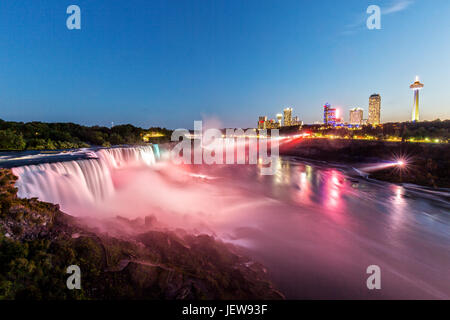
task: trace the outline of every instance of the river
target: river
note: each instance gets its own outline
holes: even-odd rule
[[[257,165],[189,166],[177,166],[155,158],[153,149],[138,149],[125,155],[118,151],[98,150],[85,159],[13,168],[19,179],[16,185],[22,197],[36,196],[43,200],[60,204],[65,212],[78,216],[85,215],[106,218],[120,215],[132,218],[153,215],[163,224],[172,228],[183,228],[198,233],[211,233],[224,240],[245,247],[249,255],[266,266],[271,279],[288,299],[450,299],[450,194],[445,190],[437,192],[414,186],[398,185],[367,179],[358,175],[351,167],[309,162],[295,157],[283,157],[277,160],[275,174],[270,176],[261,175]],[[381,290],[369,290],[366,284],[367,266],[378,265],[381,271]]]

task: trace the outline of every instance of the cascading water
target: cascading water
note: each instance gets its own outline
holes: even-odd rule
[[[450,205],[447,192],[431,193],[424,189],[368,180],[354,176],[354,170],[343,166],[338,168],[325,164],[313,164],[291,158],[279,158],[275,164],[276,172],[271,176],[262,176],[258,167],[246,165],[202,166],[175,165],[169,161],[161,161],[156,165],[152,165],[159,153],[150,147],[101,149],[91,156],[97,159],[71,161],[18,167],[12,170],[19,178],[16,184],[20,197],[38,197],[42,200],[60,204],[63,211],[74,216],[85,216],[100,229],[111,233],[110,221],[117,216],[133,219],[153,216],[157,228],[182,229],[188,232],[212,234],[226,241],[245,246],[252,258],[263,263],[270,270],[273,280],[288,298],[319,299],[375,298],[425,299],[432,298],[449,299],[450,237]],[[382,271],[383,290],[375,293],[366,287],[366,270],[369,265],[378,265]],[[134,232],[124,229],[119,232]]]
[[[152,165],[155,163],[155,159],[154,150],[155,146],[146,146],[144,147],[120,148],[101,149],[97,153],[98,158],[102,160],[111,168],[119,168],[124,166],[145,165]]]
[[[150,166],[155,163],[154,146],[143,146],[141,147],[119,148],[100,149],[94,152],[95,159],[70,161],[32,165],[13,168],[13,173],[19,178],[16,184],[18,188],[18,196],[25,198],[36,197],[43,201],[61,204],[64,210],[64,204],[69,203],[76,205],[86,205],[106,198],[112,195],[115,189],[114,183],[112,177],[112,172],[125,167]]]

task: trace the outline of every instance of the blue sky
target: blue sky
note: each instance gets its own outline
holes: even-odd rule
[[[291,106],[299,117],[307,123],[321,120],[322,105],[327,102],[340,108],[348,120],[348,108],[357,106],[364,108],[366,118],[369,95],[380,92],[382,99],[382,121],[409,121],[412,108],[412,94],[408,87],[418,74],[426,86],[421,94],[422,120],[450,119],[450,0],[369,0],[304,0],[197,0],[133,0],[35,0],[31,1],[1,0],[0,5],[0,119],[21,121],[74,122],[89,125],[104,125],[130,123],[143,127],[158,126],[192,128],[194,120],[215,118],[228,127],[255,127],[258,115],[273,117],[285,107]],[[371,3],[382,7],[382,30],[366,29],[366,9]],[[82,30],[67,30],[66,25],[66,7],[75,3],[81,8]]]

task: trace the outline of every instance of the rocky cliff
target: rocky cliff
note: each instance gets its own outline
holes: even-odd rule
[[[33,199],[19,199],[14,184],[16,178],[10,170],[0,169],[0,299],[224,299],[282,299],[283,295],[273,288],[263,266],[247,258],[242,249],[220,241],[208,235],[193,235],[181,230],[165,230],[157,227],[153,217],[140,220],[128,220],[120,217],[106,221],[89,221],[70,216],[60,211],[58,206]],[[68,290],[66,284],[66,268],[71,265],[78,265],[81,270],[81,290]]]

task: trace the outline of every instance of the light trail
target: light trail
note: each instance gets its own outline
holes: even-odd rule
[[[401,166],[403,166],[397,162],[394,162],[390,163],[386,163],[374,164],[364,167],[358,169],[364,172],[371,172],[383,170],[394,167]]]

